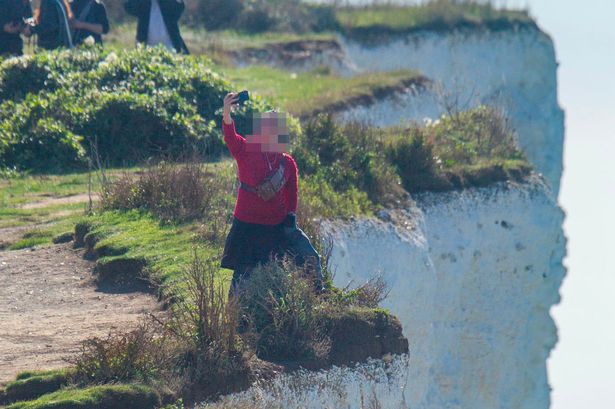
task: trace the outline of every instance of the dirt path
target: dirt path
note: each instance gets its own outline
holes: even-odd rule
[[[17,372],[28,369],[48,369],[67,366],[63,358],[75,352],[80,340],[93,336],[104,336],[111,330],[128,328],[139,320],[145,312],[159,310],[159,306],[153,297],[140,293],[114,294],[99,292],[91,282],[93,263],[82,258],[83,249],[74,250],[71,242],[48,247],[11,251],[0,251],[0,384],[11,379]]]
[[[55,205],[68,204],[80,203],[84,203],[88,202],[90,197],[86,194],[79,194],[75,195],[72,195],[60,197],[50,196],[52,197],[44,197],[40,198],[41,200],[26,203],[18,206],[18,208],[25,209],[37,209]],[[99,195],[95,193],[92,196],[92,201],[99,201]]]

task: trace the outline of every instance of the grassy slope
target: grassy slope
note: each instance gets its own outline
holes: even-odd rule
[[[150,388],[140,385],[128,385],[116,384],[114,385],[106,385],[94,386],[81,389],[66,388],[49,394],[44,395],[35,400],[29,401],[19,402],[9,405],[6,409],[34,409],[51,408],[74,409],[118,408],[151,409],[160,405],[160,398],[155,391]]]
[[[456,2],[452,0],[436,0],[422,5],[408,6],[400,6],[392,4],[386,4],[364,7],[344,7],[337,10],[336,15],[338,21],[343,29],[351,33],[355,30],[359,31],[363,30],[375,33],[379,31],[384,32],[405,32],[423,30],[449,30],[456,27],[465,26],[481,26],[494,28],[511,26],[515,24],[524,25],[534,24],[527,11],[519,10],[498,9],[489,4],[480,4],[475,1]]]
[[[380,73],[371,73],[349,77],[341,77],[317,70],[301,73],[293,73],[280,69],[261,66],[252,66],[244,68],[230,68],[218,67],[229,79],[241,88],[250,89],[266,97],[276,105],[299,117],[304,117],[317,110],[321,109],[325,106],[364,96],[372,96],[375,90],[384,87],[395,87],[405,81],[421,78],[417,72],[410,70],[403,70]]]

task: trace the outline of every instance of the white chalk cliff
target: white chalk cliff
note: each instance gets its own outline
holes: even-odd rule
[[[394,211],[391,222],[385,213],[379,218],[358,218],[348,222],[334,221],[326,222],[323,229],[334,237],[332,263],[337,270],[336,285],[344,286],[350,281],[359,285],[380,272],[392,290],[383,305],[399,318],[410,344],[410,357],[396,357],[389,366],[374,361],[354,369],[336,369],[318,374],[303,374],[281,377],[267,387],[258,386],[230,399],[271,403],[287,408],[369,407],[370,400],[377,399],[383,408],[546,409],[550,404],[546,360],[557,340],[557,331],[549,311],[559,300],[559,288],[566,271],[561,263],[567,249],[562,227],[564,215],[556,200],[562,171],[563,113],[558,104],[554,46],[547,35],[535,29],[408,34],[372,47],[340,37],[342,48],[358,70],[416,69],[447,90],[459,94],[468,107],[483,102],[497,103],[509,114],[523,149],[540,174],[521,184],[500,183],[487,187],[448,193],[429,193],[416,196],[407,208]],[[436,118],[443,110],[441,96],[432,90],[410,90],[404,96],[387,99],[368,106],[351,108],[339,115],[343,119],[359,117],[384,126],[411,119]]]
[[[562,229],[563,215],[542,178],[535,176],[525,184],[499,183],[490,187],[438,194],[429,193],[418,196],[408,208],[381,215],[383,219],[361,218],[351,222],[329,221],[323,227],[334,239],[332,263],[336,271],[335,284],[343,286],[350,282],[359,285],[380,273],[390,287],[390,293],[383,305],[399,318],[410,345],[410,357],[396,357],[388,366],[381,362],[371,362],[353,369],[335,369],[316,374],[308,372],[283,376],[266,386],[256,386],[245,393],[229,398],[229,404],[237,404],[241,401],[258,402],[263,407],[304,408],[364,408],[371,399],[376,399],[382,408],[529,409],[548,409],[550,392],[546,369],[546,360],[557,339],[556,327],[549,313],[550,307],[559,301],[559,288],[566,271],[562,265],[566,244]]]

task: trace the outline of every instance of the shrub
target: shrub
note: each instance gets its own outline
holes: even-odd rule
[[[137,381],[146,382],[168,378],[168,374],[172,373],[177,364],[177,359],[169,341],[165,336],[149,324],[143,323],[133,331],[112,333],[105,338],[95,337],[81,342],[78,354],[69,361],[74,365],[73,380],[80,385]]]
[[[404,187],[408,192],[413,193],[425,190],[439,190],[448,187],[448,183],[438,174],[438,168],[435,157],[433,144],[426,140],[425,136],[420,128],[416,128],[404,137],[399,138],[396,142],[390,145],[387,152],[390,161],[395,165],[400,176]]]
[[[201,219],[219,226],[222,222],[226,222],[228,218],[228,210],[231,204],[228,196],[232,191],[232,180],[221,173],[215,174],[193,158],[183,163],[161,162],[155,165],[150,165],[138,176],[126,174],[114,182],[102,185],[101,198],[101,205],[103,209],[111,209],[124,210],[137,209],[148,210],[165,222],[184,222],[197,219]]]
[[[174,92],[161,92],[153,97],[142,94],[125,93],[104,94],[97,96],[98,100],[92,107],[81,127],[82,133],[87,135],[91,142],[97,144],[97,149],[105,163],[114,164],[138,163],[149,156],[166,155],[178,157],[181,153],[189,150],[195,152],[204,153],[206,149],[203,135],[212,135],[214,123],[207,123],[197,113],[194,107],[188,104]]]
[[[70,142],[66,144],[51,143],[52,152],[36,151],[32,159],[40,162],[39,171],[46,167],[50,156],[60,156],[67,154],[61,150],[55,155],[55,149],[74,145],[75,135],[82,136],[80,152],[75,152],[69,163],[84,164],[80,155],[81,149],[91,154],[95,146],[101,159],[114,165],[133,164],[149,156],[163,155],[178,156],[189,150],[208,156],[217,156],[226,151],[221,136],[220,119],[223,96],[234,87],[211,69],[211,61],[204,56],[181,56],[168,51],[161,47],[126,50],[116,53],[95,47],[41,53],[17,59],[8,59],[0,62],[0,167],[9,163],[21,170],[28,170],[30,165],[13,159],[29,156],[21,151],[27,147],[17,142],[33,135],[41,141],[49,136],[48,132],[39,137],[37,127],[43,118],[54,138]],[[245,132],[251,122],[251,113],[273,108],[256,94],[234,114],[238,131]]]
[[[318,300],[312,279],[308,277],[287,258],[281,263],[274,261],[259,266],[252,271],[240,296],[240,302],[246,313],[250,315],[254,325],[254,329],[258,335],[257,346],[257,353],[261,358],[279,360],[324,360],[328,352],[329,341],[319,325],[317,304]]]
[[[178,282],[171,307],[171,317],[164,327],[184,343],[185,349],[181,370],[185,379],[182,392],[185,401],[192,402],[214,397],[220,394],[234,392],[247,387],[252,382],[248,363],[247,346],[243,344],[236,331],[239,317],[237,300],[233,298],[227,299],[225,285],[219,278],[219,257],[202,256],[195,247],[192,261]]]
[[[96,69],[100,61],[100,55],[97,49],[74,52],[64,50],[51,53],[39,53],[0,61],[0,101],[15,100],[21,100],[29,94],[36,94],[44,90],[48,92],[57,90],[63,87],[71,87],[75,85],[74,80]]]
[[[293,154],[300,169],[307,175],[313,175],[327,182],[335,191],[346,192],[356,188],[366,193],[370,200],[377,203],[386,203],[397,197],[401,193],[399,187],[399,179],[394,170],[386,160],[382,147],[382,143],[375,129],[359,123],[352,123],[344,125],[336,124],[331,114],[320,114],[306,125],[298,144],[293,148]]]
[[[214,30],[227,28],[235,23],[238,15],[243,11],[245,2],[241,0],[200,0],[192,7],[196,9],[193,15],[197,17],[190,23],[201,25],[208,30]]]
[[[486,106],[480,106],[467,111],[444,115],[438,120],[421,127],[414,125],[406,129],[389,131],[399,133],[387,141],[387,156],[396,168],[406,190],[412,193],[427,190],[438,191],[471,186],[483,186],[489,183],[510,179],[517,179],[530,172],[524,156],[517,146],[514,133],[508,121],[500,111]],[[512,168],[506,164],[514,164],[515,171],[509,171],[505,168]]]
[[[86,162],[85,150],[81,144],[83,138],[74,134],[61,123],[52,118],[38,120],[26,133],[13,136],[14,140],[0,153],[0,166],[12,168],[14,167],[30,169],[35,171],[52,170],[68,170],[82,167]]]

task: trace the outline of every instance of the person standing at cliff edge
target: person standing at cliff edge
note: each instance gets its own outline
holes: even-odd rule
[[[150,46],[154,46],[161,44],[171,50],[174,50],[179,53],[190,54],[180,34],[178,22],[185,8],[183,0],[127,0],[124,4],[124,8],[126,12],[138,18],[136,38],[137,42]]]
[[[231,109],[238,105],[238,94],[230,92],[224,99],[222,128],[225,142],[237,165],[240,184],[233,214],[233,222],[227,237],[221,262],[221,267],[234,270],[229,295],[237,294],[243,280],[248,278],[252,269],[260,263],[267,263],[272,255],[290,254],[298,265],[305,265],[313,272],[317,288],[321,290],[323,281],[320,257],[305,234],[296,224],[296,214],[298,195],[298,172],[296,164],[292,156],[285,152],[289,141],[286,127],[285,116],[274,112],[255,114],[253,121],[253,135],[249,135],[245,138],[236,132],[234,122],[231,116]]]

